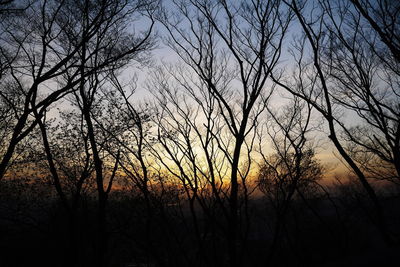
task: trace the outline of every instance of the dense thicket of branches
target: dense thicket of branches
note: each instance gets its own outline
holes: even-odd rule
[[[258,266],[390,265],[400,241],[399,230],[400,138],[400,4],[395,1],[301,0],[236,1],[220,0],[47,0],[0,0],[0,235],[1,266],[36,264],[47,266]],[[333,178],[328,166],[321,163],[320,154],[325,150],[333,150],[332,157],[340,158],[342,171]],[[170,54],[169,58],[157,58],[158,48]]]

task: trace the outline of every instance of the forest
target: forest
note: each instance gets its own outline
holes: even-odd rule
[[[186,267],[319,266],[398,266],[400,239],[400,1],[378,0],[0,0],[0,266]]]

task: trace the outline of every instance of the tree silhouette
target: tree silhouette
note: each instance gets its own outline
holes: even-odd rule
[[[387,229],[382,206],[362,167],[357,162],[356,152],[360,149],[367,153],[371,153],[381,159],[389,154],[386,162],[397,154],[396,135],[398,126],[397,122],[391,124],[390,119],[393,115],[395,122],[398,118],[397,109],[378,95],[385,95],[385,91],[390,92],[391,98],[390,103],[396,103],[398,96],[396,92],[396,86],[378,90],[372,89],[371,79],[376,80],[370,75],[376,75],[378,66],[385,74],[387,67],[385,62],[390,61],[391,55],[384,61],[380,61],[378,50],[387,48],[386,44],[376,39],[376,29],[366,28],[360,12],[351,8],[351,3],[337,2],[337,8],[327,1],[321,1],[312,9],[307,8],[310,3],[294,1],[285,2],[291,7],[297,18],[303,31],[303,37],[298,38],[294,46],[294,57],[297,62],[298,67],[295,73],[296,80],[290,83],[284,82],[275,75],[275,81],[291,93],[305,100],[310,104],[324,117],[329,129],[329,138],[332,142],[343,159],[356,174],[369,196],[375,207],[377,225],[387,243],[394,243]],[[349,111],[354,111],[363,122],[366,127],[373,130],[372,136],[375,145],[371,145],[370,135],[357,140],[357,128],[350,129],[342,119],[342,112]],[[340,138],[341,132],[346,136],[344,140]],[[370,60],[379,60],[372,65]],[[388,147],[395,149],[388,152]],[[348,144],[351,149],[345,149]],[[310,57],[306,56],[310,50]]]
[[[180,136],[173,137],[174,132],[161,133],[160,140],[175,140],[176,149],[184,149],[186,164],[195,164],[196,157],[191,148],[189,131],[199,131],[196,135],[202,135],[198,125],[187,123],[195,118],[187,114],[199,112],[205,117],[206,122],[204,131],[205,139],[201,140],[202,148],[206,155],[217,149],[229,168],[227,175],[229,179],[229,190],[227,206],[227,210],[224,214],[227,226],[226,237],[228,241],[229,261],[231,266],[241,266],[240,253],[243,249],[238,246],[240,238],[239,214],[238,216],[240,187],[246,190],[246,170],[242,173],[239,168],[242,161],[242,153],[248,153],[251,149],[251,136],[263,107],[262,102],[267,101],[270,91],[267,81],[269,76],[278,62],[281,52],[282,42],[290,20],[292,16],[279,1],[270,1],[266,3],[257,0],[250,3],[242,1],[236,3],[225,1],[173,1],[174,9],[165,8],[159,19],[169,34],[166,40],[168,46],[174,50],[193,74],[186,72],[183,67],[176,71],[165,70],[167,80],[170,76],[184,93],[199,106],[199,111],[187,109],[191,104],[183,99],[171,103],[184,121],[181,129],[179,120],[175,120],[178,134],[183,134],[182,144],[178,144]],[[175,88],[164,82],[159,82],[158,87],[167,99],[173,98]],[[208,158],[208,172],[211,176],[212,183],[216,183],[213,177],[215,171],[218,170],[212,158]],[[178,151],[174,148],[167,153],[179,167],[180,163]],[[213,123],[220,120],[230,141],[223,141],[224,133]],[[217,198],[219,194],[215,186],[211,185]],[[169,112],[168,103],[164,103],[165,112]],[[219,117],[213,118],[217,111]],[[170,145],[164,142],[164,148]],[[193,185],[195,190],[199,186]]]
[[[1,266],[15,266],[39,263],[43,266],[262,266],[391,265],[392,245],[399,245],[397,225],[400,181],[399,3],[386,0],[301,0],[236,1],[230,0],[170,0],[166,1],[120,0],[0,0],[0,236]],[[334,180],[324,163],[330,149],[342,163]]]
[[[41,117],[51,105],[77,89],[82,80],[110,69],[121,67],[137,56],[142,51],[146,52],[151,45],[151,32],[154,23],[150,23],[148,30],[141,35],[136,36],[126,31],[126,27],[142,12],[151,12],[154,7],[152,1],[145,4],[139,1],[37,1],[24,10],[23,16],[14,17],[2,23],[2,51],[9,51],[1,54],[5,62],[10,64],[7,77],[2,77],[2,81],[15,84],[16,90],[22,99],[22,106],[14,111],[16,120],[11,136],[5,145],[6,148],[0,163],[0,179],[3,175],[18,143],[28,135],[37,124],[37,119],[32,119],[34,111]],[[46,87],[52,83],[58,84],[56,89],[47,91]],[[1,94],[2,98],[11,103],[7,95]],[[68,82],[60,82],[63,78]]]

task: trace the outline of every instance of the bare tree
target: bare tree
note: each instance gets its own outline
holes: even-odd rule
[[[165,7],[160,19],[169,34],[166,40],[169,47],[173,49],[181,59],[184,65],[178,70],[182,73],[169,73],[176,84],[159,83],[160,91],[170,90],[171,94],[178,88],[182,89],[190,100],[180,103],[176,101],[171,103],[178,114],[186,121],[181,125],[176,118],[174,123],[179,135],[187,131],[181,138],[185,146],[180,148],[176,143],[177,149],[190,148],[188,131],[200,130],[196,135],[204,135],[205,139],[199,141],[205,153],[218,150],[228,171],[222,181],[228,180],[227,211],[225,215],[227,226],[226,237],[228,241],[229,266],[238,266],[242,264],[239,255],[239,202],[240,188],[246,190],[246,179],[249,168],[244,168],[242,173],[240,165],[244,163],[243,153],[247,159],[251,151],[252,137],[257,120],[263,108],[263,102],[267,100],[271,87],[266,80],[280,59],[282,42],[292,15],[277,1],[253,1],[249,2],[217,1],[173,1],[173,8]],[[195,118],[197,111],[200,115],[195,125],[187,124],[189,120],[185,113],[190,111]],[[217,163],[210,160],[207,173],[212,176],[218,169]],[[184,154],[187,164],[194,165],[197,154]],[[169,139],[180,140],[168,131],[159,135],[161,140]],[[180,164],[178,151],[171,150],[168,155],[175,155],[176,163]],[[187,109],[192,103],[199,106],[193,110]],[[200,118],[206,120],[204,127],[199,125]],[[217,120],[220,126],[214,125]]]
[[[140,216],[146,216],[146,244],[143,245],[148,260],[151,255],[155,256],[152,250],[151,229],[153,226],[154,217],[156,188],[154,188],[154,184],[160,181],[152,179],[154,175],[149,165],[152,160],[148,158],[150,147],[154,143],[151,139],[150,132],[150,119],[152,111],[136,102],[131,101],[135,94],[137,84],[137,80],[132,80],[127,84],[121,81],[116,73],[112,72],[110,75],[110,84],[112,88],[105,96],[109,107],[105,113],[109,114],[106,119],[100,119],[96,116],[92,116],[97,126],[107,135],[114,140],[114,149],[106,148],[107,152],[116,159],[118,158],[118,164],[120,167],[120,172],[124,173],[125,180],[133,191],[140,194],[144,199],[146,209],[145,213]],[[119,151],[113,151],[117,146]]]
[[[19,45],[26,62],[19,60],[17,65],[12,66],[10,76],[17,85],[17,89],[23,100],[22,108],[16,112],[17,122],[14,128],[2,161],[3,174],[14,152],[16,145],[38,125],[41,133],[48,166],[57,192],[71,219],[72,239],[75,235],[76,215],[83,186],[93,174],[96,187],[98,204],[96,225],[95,256],[94,260],[97,266],[107,266],[108,231],[106,226],[107,214],[107,200],[115,178],[119,162],[119,151],[109,134],[100,131],[93,117],[101,121],[104,116],[112,116],[112,112],[106,114],[102,112],[103,105],[107,105],[105,95],[110,87],[110,75],[135,60],[147,60],[149,53],[153,46],[152,31],[154,23],[152,16],[155,7],[153,2],[144,3],[140,1],[55,1],[39,3],[27,10],[27,16],[36,16],[31,31],[9,32],[11,40]],[[48,128],[52,124],[45,119],[51,104],[62,98],[66,99],[67,94],[81,120],[74,121],[77,139],[82,138],[82,148],[83,166],[75,173],[62,174],[65,166],[56,162],[61,160],[48,134]],[[68,194],[62,180],[76,174],[73,195]],[[139,18],[148,22],[146,30],[136,34],[133,22]],[[73,247],[76,240],[71,240],[71,247]],[[18,26],[20,21],[16,21],[14,27]],[[28,40],[19,38],[19,34]],[[49,83],[54,85],[45,88]],[[35,37],[42,42],[36,42]],[[6,99],[7,95],[1,94]],[[40,12],[35,11],[39,7]]]
[[[375,222],[385,241],[389,244],[393,241],[386,224],[382,206],[373,187],[368,179],[362,160],[357,154],[362,151],[364,156],[368,154],[395,167],[396,158],[399,150],[398,123],[399,116],[397,104],[398,100],[398,86],[395,81],[398,77],[398,65],[394,59],[396,55],[390,53],[382,60],[383,51],[388,49],[387,43],[376,38],[379,34],[374,27],[368,27],[370,21],[365,21],[361,12],[350,3],[343,1],[332,3],[327,1],[309,2],[286,1],[295,13],[304,36],[296,39],[293,52],[297,65],[294,76],[295,82],[284,81],[279,75],[274,76],[277,83],[293,94],[305,100],[317,110],[324,118],[327,124],[330,139],[338,151],[340,155],[357,176],[368,194],[375,208]],[[343,114],[354,116],[361,121],[360,127],[352,127],[343,120]],[[371,134],[365,134],[365,126]],[[396,30],[391,33],[396,35]]]
[[[23,1],[17,2],[8,0],[0,1],[0,19],[2,22],[0,25],[0,80],[1,84],[0,105],[0,145],[1,143],[0,155],[4,155],[7,143],[12,132],[13,127],[15,126],[16,118],[15,116],[20,108],[21,108],[23,103],[22,98],[18,93],[18,85],[9,80],[11,64],[17,59],[18,47],[11,47],[6,45],[6,36],[9,29],[9,23],[14,19],[20,18],[23,14],[23,11],[29,7],[30,3],[29,1]]]
[[[0,163],[0,177],[3,177],[8,164],[12,158],[16,145],[30,133],[37,123],[37,119],[32,118],[34,110],[41,117],[54,101],[55,102],[71,92],[77,90],[79,84],[89,76],[110,69],[121,67],[140,52],[147,51],[153,26],[151,20],[148,28],[142,34],[128,33],[127,29],[136,18],[146,13],[150,14],[154,8],[153,2],[144,3],[139,1],[38,1],[29,6],[24,12],[22,16],[15,17],[2,23],[2,47],[6,51],[10,48],[14,47],[12,54],[1,54],[6,58],[5,62],[12,62],[7,79],[11,83],[16,84],[18,93],[22,98],[22,106],[15,112],[16,122],[11,135],[5,146],[6,148]],[[2,98],[8,100],[7,95],[1,94]],[[59,84],[66,76],[67,82]]]
[[[388,0],[364,1],[366,0],[350,0],[356,10],[358,11],[358,16],[362,16],[369,25],[373,30],[372,32],[380,37],[380,41],[387,46],[390,51],[392,56],[398,63],[400,60],[400,33],[399,31],[400,21],[398,17],[400,11],[400,7],[399,3]],[[376,51],[376,44],[371,43],[372,49]],[[382,56],[387,57],[383,53],[383,51],[380,51]]]
[[[267,262],[271,263],[275,252],[280,244],[286,237],[282,234],[286,226],[286,220],[288,212],[290,211],[293,200],[297,197],[306,202],[305,194],[312,189],[316,190],[315,183],[322,178],[323,172],[323,167],[315,157],[315,149],[311,137],[311,133],[318,125],[312,125],[312,105],[295,96],[288,104],[283,107],[284,112],[278,113],[267,107],[270,118],[267,122],[266,127],[260,127],[259,132],[259,148],[263,159],[260,169],[258,177],[259,188],[269,200],[275,210],[276,216],[273,234],[273,239],[268,253]],[[265,148],[267,145],[264,131],[267,132],[272,148],[273,153],[268,155],[264,153]]]
[[[397,183],[400,176],[399,153],[400,149],[399,136],[400,130],[399,125],[400,111],[397,104],[400,100],[399,93],[399,63],[387,51],[386,45],[392,50],[391,46],[385,41],[378,38],[381,34],[375,28],[371,32],[364,24],[362,17],[363,12],[350,12],[342,8],[335,12],[335,8],[325,4],[325,9],[330,23],[326,26],[329,34],[326,45],[326,49],[322,55],[322,59],[325,63],[326,70],[334,80],[335,89],[331,90],[332,100],[347,110],[357,114],[361,121],[358,126],[350,127],[343,127],[344,137],[348,144],[347,148],[352,157],[367,174],[375,171],[382,173],[375,178],[389,179]],[[399,36],[396,30],[386,27],[386,31],[391,31],[390,38],[395,43]],[[385,1],[379,1],[375,3],[383,8],[390,8]],[[400,6],[394,6],[390,7],[400,13]],[[383,171],[386,166],[389,175],[385,176]],[[338,13],[342,14],[343,19],[336,19]],[[394,26],[400,22],[393,21]],[[382,54],[386,51],[386,55]]]
[[[108,240],[109,236],[107,208],[108,199],[113,187],[120,176],[121,155],[123,150],[118,141],[126,132],[126,128],[121,126],[115,117],[119,114],[119,109],[110,102],[115,100],[112,96],[114,88],[107,83],[107,79],[92,76],[86,79],[84,89],[74,93],[70,98],[73,110],[60,112],[59,124],[54,126],[52,121],[46,121],[46,116],[41,117],[36,113],[44,149],[45,169],[47,168],[56,191],[67,214],[70,235],[68,251],[68,264],[73,264],[83,263],[88,260],[107,266],[111,256],[108,249]],[[91,235],[89,229],[82,229],[82,209],[86,204],[84,198],[94,199],[97,203],[96,214],[93,227],[95,231]],[[92,241],[94,245],[94,255],[90,254],[83,256],[79,250],[79,239]],[[81,95],[91,90],[95,91],[91,99],[89,108],[83,101],[89,101]],[[88,126],[88,119],[91,123],[91,127]]]

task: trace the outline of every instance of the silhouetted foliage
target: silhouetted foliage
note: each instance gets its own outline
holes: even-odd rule
[[[390,0],[265,0],[238,1],[222,0],[0,0],[0,266],[187,266],[199,267],[286,266],[396,266],[395,256],[399,246],[400,162],[399,20],[400,4]],[[330,150],[341,162],[341,173],[333,173],[325,158]]]

